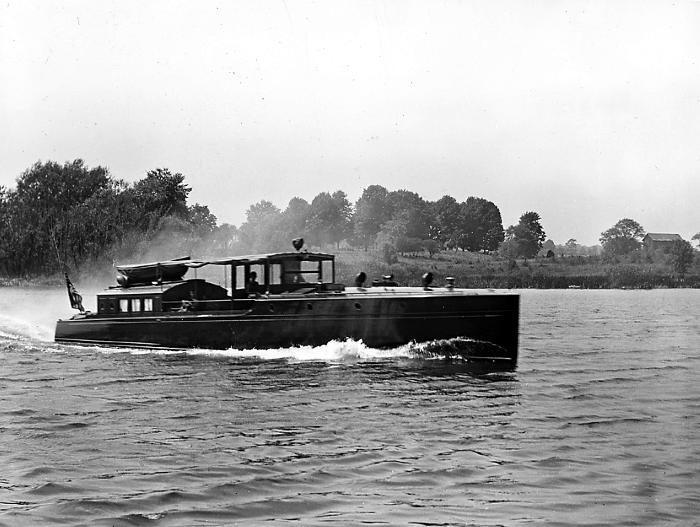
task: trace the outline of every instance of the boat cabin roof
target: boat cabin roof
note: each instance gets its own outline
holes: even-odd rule
[[[199,268],[209,265],[235,265],[258,264],[288,260],[319,261],[323,261],[334,260],[335,256],[327,253],[315,253],[304,251],[297,252],[288,252],[257,254],[207,259],[196,259],[188,258],[168,260],[139,264],[120,265],[115,267],[118,271],[123,272],[135,271],[140,269],[161,268],[163,269],[184,267],[191,268]]]
[[[335,277],[335,256],[331,254],[300,251],[246,255],[230,257],[203,259],[184,258],[140,264],[116,266],[118,284],[123,287],[132,287],[138,285],[160,284],[181,281],[189,269],[195,269],[210,265],[232,268],[231,278],[234,285],[238,280],[239,288],[245,288],[247,284],[257,289],[254,276],[260,273],[261,285],[272,286],[269,291],[274,292],[282,286],[307,287],[306,282],[323,283],[332,283]],[[256,272],[253,266],[261,266]]]

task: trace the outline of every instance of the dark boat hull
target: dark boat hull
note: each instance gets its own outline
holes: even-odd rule
[[[231,310],[221,311],[125,316],[90,315],[57,322],[55,341],[61,342],[157,348],[263,349],[304,345],[321,345],[333,340],[353,339],[362,341],[370,347],[389,348],[412,342],[424,342],[442,339],[464,338],[487,342],[490,346],[478,346],[468,359],[507,361],[514,365],[517,360],[519,299],[517,295],[486,295],[426,295],[419,298],[383,297],[379,296],[351,298],[344,295],[325,297],[244,300],[232,302]]]

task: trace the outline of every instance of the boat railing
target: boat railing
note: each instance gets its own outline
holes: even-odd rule
[[[215,311],[221,311],[231,309],[232,305],[232,299],[228,298],[229,299],[209,300],[202,300],[194,299],[170,301],[162,301],[163,312],[180,312]]]

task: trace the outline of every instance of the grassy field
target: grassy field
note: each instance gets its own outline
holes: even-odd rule
[[[381,252],[350,249],[313,248],[336,254],[336,282],[348,285],[353,284],[356,275],[363,270],[367,275],[367,282],[391,274],[400,285],[421,286],[421,276],[427,272],[433,273],[435,286],[445,285],[445,277],[454,277],[456,287],[473,288],[528,288],[559,289],[572,287],[579,288],[623,288],[700,287],[700,256],[696,255],[695,262],[683,278],[675,274],[668,262],[657,263],[605,262],[599,257],[567,257],[508,260],[489,255],[457,251],[443,251],[430,257],[426,254],[398,256],[398,261],[391,264],[385,263]],[[71,277],[74,282],[88,283],[90,287],[100,288],[114,282],[114,271],[111,266],[87,266],[78,271],[74,271]],[[65,284],[63,274],[57,274],[53,276],[24,278],[0,278],[0,286],[59,286]],[[203,267],[200,278],[209,278]]]
[[[456,278],[456,286],[472,288],[637,288],[678,287],[700,287],[700,259],[696,257],[695,265],[682,277],[675,275],[669,265],[656,263],[605,263],[599,258],[576,257],[547,259],[543,258],[513,261],[482,254],[448,251],[439,253],[430,257],[426,254],[411,256],[398,256],[398,263],[388,264],[384,262],[381,255],[374,251],[342,250],[337,253],[337,278],[340,283],[352,284],[357,273],[364,270],[369,280],[391,274],[399,284],[416,286],[421,284],[421,275],[429,271],[434,274],[434,285],[443,285],[447,276]]]

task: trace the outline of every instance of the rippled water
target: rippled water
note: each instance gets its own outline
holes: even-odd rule
[[[427,358],[411,347],[378,351],[354,342],[285,350],[170,353],[61,346],[51,343],[52,321],[67,310],[63,291],[0,289],[0,397],[0,526],[48,524],[121,526],[222,525],[374,525],[624,525],[695,524],[700,500],[700,290],[611,291],[523,291],[520,363],[514,372],[474,371],[465,363]]]

